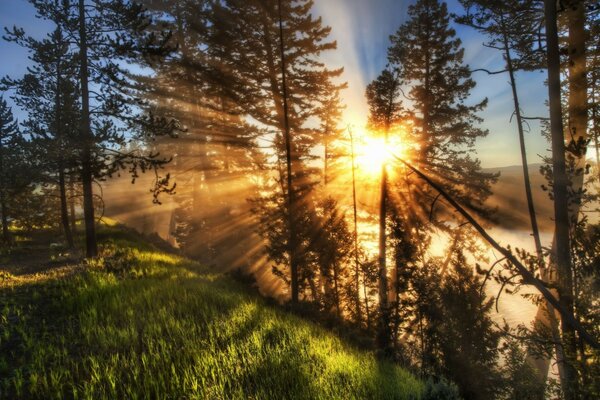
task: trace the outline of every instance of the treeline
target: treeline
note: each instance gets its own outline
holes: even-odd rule
[[[17,27],[6,30],[5,38],[29,49],[33,65],[23,77],[3,79],[2,85],[29,117],[17,125],[5,101],[0,102],[0,194],[4,241],[11,243],[9,225],[22,228],[51,225],[60,228],[72,248],[77,210],[82,209],[88,258],[96,256],[95,221],[102,209],[102,196],[95,184],[125,172],[135,181],[143,171],[156,174],[151,191],[157,204],[161,194],[176,194],[170,229],[183,251],[209,262],[244,265],[264,260],[285,286],[290,304],[373,340],[382,354],[416,370],[420,375],[455,382],[463,398],[539,398],[558,387],[546,383],[549,361],[555,354],[559,366],[561,394],[568,399],[597,397],[600,365],[597,345],[555,313],[542,296],[528,296],[541,307],[535,325],[516,329],[498,326],[490,318],[495,299],[486,296],[486,282],[493,279],[502,290],[516,292],[531,281],[504,258],[490,264],[474,231],[439,193],[403,164],[414,166],[482,221],[494,216],[485,204],[497,175],[483,172],[474,150],[476,140],[489,134],[477,126],[488,99],[471,99],[473,68],[463,63],[464,49],[452,26],[452,19],[483,32],[490,40],[484,45],[501,51],[506,67],[491,74],[506,73],[511,85],[536,253],[513,252],[536,278],[542,281],[587,334],[599,338],[598,294],[600,229],[586,218],[599,177],[586,166],[585,148],[592,139],[598,152],[598,7],[591,1],[572,1],[555,11],[547,2],[524,0],[509,2],[461,0],[465,12],[453,17],[438,0],[419,0],[409,7],[408,18],[390,38],[387,67],[366,89],[369,130],[389,147],[399,138],[405,150],[385,158],[376,188],[356,179],[354,138],[342,120],[343,69],[324,65],[322,54],[337,47],[309,0],[147,0],[140,3],[117,0],[31,0],[39,15],[57,26],[44,40],[36,40]],[[546,134],[552,139],[553,159],[543,168],[551,197],[555,200],[557,234],[552,250],[541,247],[528,176],[523,127],[527,118],[518,99],[517,71],[548,70],[551,112]],[[358,227],[365,223],[378,224],[378,253],[374,256]],[[432,256],[432,248],[440,235],[450,238],[442,256]],[[377,208],[362,206],[365,189],[378,193]]]

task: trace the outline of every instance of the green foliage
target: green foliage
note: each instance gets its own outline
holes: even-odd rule
[[[98,399],[107,398],[185,398],[238,399],[386,398],[391,399],[420,398],[424,385],[404,370],[388,362],[378,361],[373,354],[356,350],[321,328],[266,304],[261,298],[230,278],[210,272],[195,262],[159,251],[130,234],[111,230],[111,239],[102,246],[102,257],[81,271],[61,279],[53,277],[11,286],[0,286],[0,377],[0,398],[52,399],[57,398]]]
[[[451,262],[451,269],[442,276],[443,264],[433,261],[425,264],[421,267],[409,269],[404,277],[408,282],[405,290],[414,293],[414,298],[407,299],[403,305],[414,319],[402,328],[413,334],[407,342],[407,353],[420,368],[423,374],[450,379],[456,384],[465,399],[481,399],[496,398],[505,383],[498,366],[500,356],[498,348],[501,336],[500,331],[493,326],[490,314],[493,300],[486,298],[481,278],[476,275],[468,265],[461,250],[455,250]]]
[[[30,157],[27,144],[20,131],[11,109],[4,98],[0,97],[0,211],[2,230],[2,239],[4,243],[9,243],[11,239],[9,231],[10,223],[10,219],[14,217],[14,210],[17,206],[15,197],[31,189],[30,184],[28,162]]]
[[[532,400],[540,398],[540,394],[544,392],[544,383],[540,381],[534,368],[526,359],[527,354],[522,345],[517,340],[507,337],[502,347],[503,358],[504,364],[502,369],[504,374],[505,384],[502,392],[502,398],[511,399],[515,399]]]
[[[458,389],[455,385],[445,380],[438,380],[428,379],[426,382],[423,397],[424,400],[455,400],[461,399]]]
[[[398,70],[392,70],[386,69],[366,87],[366,96],[369,107],[369,117],[368,124],[370,129],[377,131],[383,131],[387,132],[392,126],[400,121],[403,112],[402,101],[400,100],[401,86],[401,82],[398,74]]]
[[[407,133],[411,142],[419,144],[413,156],[423,172],[442,181],[454,197],[473,206],[476,210],[483,211],[483,202],[491,194],[490,185],[497,175],[483,172],[474,150],[476,140],[486,136],[488,132],[478,127],[482,119],[476,115],[487,105],[487,98],[473,105],[467,105],[466,101],[475,85],[468,65],[464,64],[464,48],[451,25],[446,3],[435,0],[420,0],[408,7],[408,19],[391,38],[391,45],[387,52],[390,66],[396,70],[398,78],[409,88],[406,94],[412,101],[413,108],[404,115],[413,122]],[[417,192],[419,205],[428,212],[429,196],[433,197],[432,189],[426,187]]]

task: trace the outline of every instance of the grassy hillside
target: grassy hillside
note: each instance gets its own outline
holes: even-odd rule
[[[48,245],[30,245],[25,249],[0,256],[0,398],[53,398],[116,399],[120,398],[221,399],[352,399],[400,399],[421,397],[425,385],[400,367],[377,360],[372,353],[357,350],[323,329],[270,305],[243,285],[226,276],[213,273],[192,261],[158,250],[130,233],[111,228],[103,233],[102,258],[88,265],[71,260],[57,250],[49,250]],[[40,258],[37,271],[26,259],[27,254]]]

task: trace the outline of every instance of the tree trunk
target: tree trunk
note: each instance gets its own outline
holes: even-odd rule
[[[341,314],[340,301],[339,291],[338,280],[339,280],[337,263],[333,263],[332,266],[333,270],[334,286],[335,294],[335,298],[336,314],[338,318],[341,318]]]
[[[358,239],[357,216],[356,184],[355,169],[355,164],[354,141],[352,131],[349,129],[351,144],[351,157],[352,179],[352,188],[353,210],[353,217],[354,231],[353,235],[354,249],[355,277],[356,303],[356,312],[357,324],[360,325],[362,320],[360,301],[360,282],[359,284],[360,269],[358,249]],[[365,302],[367,314],[368,312],[368,302]]]
[[[366,274],[363,274],[363,289],[365,308],[366,320],[367,324],[367,328],[370,332],[371,326],[371,317],[369,303],[367,288]]]
[[[6,203],[6,199],[4,193],[3,193],[1,194],[0,195],[0,204],[2,216],[2,230],[3,240],[5,244],[9,244],[11,239],[10,236],[8,220],[8,208]]]
[[[63,230],[68,247],[73,249],[74,245],[73,238],[69,222],[68,205],[66,190],[65,175],[64,170],[61,165],[59,168],[59,187],[60,199],[61,221]]]
[[[541,278],[546,281],[548,275],[546,268],[534,204],[530,180],[522,118],[516,80],[514,73],[514,69],[510,50],[508,37],[504,23],[503,17],[501,14],[501,20],[503,31],[503,43],[507,70],[509,74],[519,138],[525,190],[529,216]],[[536,316],[536,323],[541,323],[552,332],[553,339],[557,342],[555,348],[560,377],[564,376],[563,366],[564,358],[561,344],[559,343],[560,339],[560,334],[558,330],[558,324],[554,308],[546,301],[538,309],[543,313]],[[528,356],[528,361],[536,370],[539,378],[541,382],[545,382],[548,375],[550,363],[550,359],[529,353]]]
[[[85,7],[84,0],[79,0],[79,27],[80,41],[79,46],[80,68],[80,84],[82,105],[81,122],[82,162],[82,169],[81,174],[83,194],[83,204],[85,231],[86,253],[88,258],[96,257],[98,253],[95,224],[93,193],[93,180],[91,148],[93,144],[93,137],[91,129],[89,95],[88,57]]]
[[[286,72],[282,13],[282,9],[281,0],[278,0],[279,26],[281,67],[284,123],[284,134],[286,153],[287,181],[287,195],[288,211],[287,218],[289,233],[288,250],[288,254],[290,258],[291,282],[291,302],[294,304],[298,303],[299,290],[298,273],[298,268],[296,256],[297,244],[297,234],[294,221],[295,215],[295,192],[292,179],[292,148],[289,121],[288,98],[287,93]]]
[[[380,324],[378,338],[380,348],[385,349],[389,347],[390,336],[389,327],[388,287],[387,277],[386,254],[386,227],[387,205],[387,163],[383,161],[381,169],[380,196],[379,223],[379,256],[378,260],[379,270],[379,296]],[[384,141],[384,148],[387,148],[388,136],[388,130],[386,127]]]
[[[72,176],[70,177],[69,186],[69,200],[70,216],[71,230],[73,236],[77,233],[76,221],[75,204],[75,186],[73,181],[74,177]]]
[[[577,140],[581,139],[586,140],[588,136],[587,132],[588,114],[587,93],[586,40],[584,0],[571,0],[567,5],[566,16],[567,14],[569,35],[568,40],[568,83],[569,87],[568,110],[570,139]],[[577,168],[583,168],[585,165],[585,153],[578,160]],[[582,185],[579,187],[574,187],[575,191],[583,185],[583,177],[574,184]]]
[[[324,155],[323,174],[324,184],[325,188],[327,188],[328,180],[328,145],[329,145],[327,137],[325,137],[324,142]],[[326,136],[327,134],[327,129],[325,134]]]
[[[0,140],[0,209],[2,216],[2,235],[4,243],[8,245],[10,242],[10,236],[8,220],[8,208],[6,202],[6,190],[4,181],[3,176],[4,176],[3,153],[3,146]]]
[[[573,314],[572,281],[572,270],[570,254],[571,245],[569,232],[570,222],[569,218],[568,189],[569,180],[566,172],[565,157],[565,145],[562,118],[560,78],[560,60],[557,27],[557,12],[555,0],[545,0],[545,16],[547,43],[548,80],[550,115],[550,125],[552,148],[554,212],[555,226],[555,245],[554,260],[557,267],[559,300],[566,311]],[[577,398],[577,381],[576,372],[572,364],[572,358],[576,353],[575,331],[562,317],[561,324],[566,359],[563,390],[566,400]]]
[[[58,171],[59,185],[60,209],[62,229],[63,230],[68,247],[72,249],[74,246],[72,233],[70,229],[69,220],[66,188],[64,163],[62,154],[58,154]],[[59,146],[59,152],[62,152],[64,146],[64,142],[62,139],[63,132],[61,96],[61,72],[61,59],[58,57],[56,64],[56,82],[55,105],[55,133]]]

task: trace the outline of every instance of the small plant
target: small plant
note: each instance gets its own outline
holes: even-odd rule
[[[444,379],[433,379],[431,378],[426,381],[422,399],[425,400],[457,400],[461,399],[458,388],[455,384]]]
[[[5,282],[10,281],[15,279],[14,275],[13,275],[7,271],[0,270],[0,282]]]

